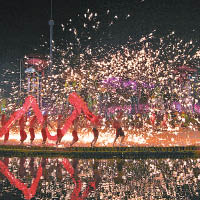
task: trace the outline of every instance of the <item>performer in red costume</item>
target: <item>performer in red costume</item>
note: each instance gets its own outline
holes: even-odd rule
[[[121,140],[120,145],[121,146],[125,137],[124,133],[121,127],[121,121],[123,113],[122,111],[118,113],[116,117],[115,119],[114,117],[113,124],[113,128],[117,129],[116,130],[116,136],[114,140],[113,145],[113,147],[118,137],[121,136]]]
[[[6,121],[6,116],[7,115],[3,114],[1,119],[1,123],[2,127],[6,124],[7,120]],[[4,143],[6,143],[8,141],[9,137],[9,130],[8,130],[5,135],[4,138]]]
[[[168,126],[167,127],[168,119],[168,112],[166,111],[163,117],[162,126],[163,128],[167,128]]]
[[[153,130],[155,130],[156,114],[155,110],[152,114],[151,112],[150,120]]]
[[[31,138],[30,139],[32,145],[33,142],[35,137],[35,133],[34,129],[37,121],[37,117],[35,115],[30,122],[30,125],[29,130]]]
[[[73,122],[73,129],[72,133],[73,139],[70,145],[70,147],[74,145],[78,140],[77,130],[78,128],[78,124],[79,118],[77,117]]]
[[[98,131],[97,127],[101,125],[100,117],[97,117],[96,120],[92,121],[93,130],[92,128],[92,130],[94,137],[93,141],[91,143],[91,147],[93,147],[96,143],[98,139],[99,135],[99,131]]]
[[[59,144],[60,143],[63,136],[61,129],[62,123],[62,115],[60,115],[58,116],[57,125],[57,140],[56,144]]]
[[[94,125],[92,130],[94,135],[94,139],[93,140],[91,143],[91,147],[93,147],[96,143],[98,139],[99,133],[98,128],[97,130],[97,125]]]
[[[27,135],[24,129],[25,127],[25,120],[24,115],[22,115],[19,121],[20,131],[20,140],[22,145],[25,140],[26,140],[27,136]]]
[[[48,119],[48,115],[46,112],[43,117],[44,119],[43,124],[42,122],[42,127],[41,134],[42,132],[43,143],[41,144],[45,144],[47,139],[47,131],[46,133],[47,129],[46,131],[48,124],[53,130],[53,128],[49,122]]]

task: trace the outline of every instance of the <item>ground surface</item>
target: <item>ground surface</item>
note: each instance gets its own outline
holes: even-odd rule
[[[194,130],[187,128],[181,128],[178,130],[152,131],[147,131],[125,130],[125,139],[122,146],[129,147],[135,146],[144,147],[154,146],[158,147],[185,146],[200,146],[200,131]],[[114,129],[104,130],[100,130],[99,137],[97,142],[95,146],[98,147],[112,147],[115,136],[115,132]],[[76,147],[90,147],[90,144],[93,139],[92,129],[84,129],[78,132],[79,141],[73,145]],[[47,138],[46,146],[62,148],[69,147],[70,143],[73,139],[72,137],[71,130],[64,135],[60,145],[56,146],[56,141],[48,140]],[[20,136],[18,131],[11,131],[9,139],[6,143],[6,145],[20,145]],[[42,146],[42,137],[40,131],[37,130],[35,139],[32,146]],[[27,130],[27,138],[23,145],[30,145],[30,136]],[[0,138],[0,145],[5,145],[4,140],[4,136]],[[118,138],[116,142],[115,146],[120,146],[120,142],[121,138]],[[50,130],[51,136],[56,134],[55,130],[53,131]]]

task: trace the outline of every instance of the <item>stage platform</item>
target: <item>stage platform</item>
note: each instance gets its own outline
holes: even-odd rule
[[[119,158],[128,159],[153,158],[183,158],[192,157],[196,158],[200,157],[200,146],[185,146],[163,147],[73,147],[61,148],[45,146],[33,146],[11,145],[0,145],[0,157],[19,157],[23,156],[28,157],[62,157],[88,159],[92,158],[99,159]]]

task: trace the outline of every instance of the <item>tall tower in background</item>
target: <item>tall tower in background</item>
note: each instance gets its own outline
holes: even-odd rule
[[[53,47],[53,31],[54,21],[52,17],[52,0],[51,1],[51,17],[48,23],[49,23],[50,29],[50,56],[49,71],[49,75],[51,72],[52,66],[53,62],[52,64],[53,60],[52,62],[53,58],[53,51],[52,53]]]

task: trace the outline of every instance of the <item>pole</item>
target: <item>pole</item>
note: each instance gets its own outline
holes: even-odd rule
[[[30,78],[28,73],[28,96],[30,92]]]
[[[40,87],[39,86],[40,82],[39,77],[40,79],[39,74],[38,72],[37,77],[37,102],[39,106],[40,102]]]
[[[50,59],[49,68],[49,72],[51,72],[52,66],[53,52],[52,54],[53,44],[53,32],[54,20],[52,18],[52,0],[51,1],[51,17],[49,21],[50,31]]]
[[[41,76],[40,87],[40,108],[42,111],[42,78]]]
[[[22,72],[21,74],[22,70],[22,59],[20,59],[20,96],[21,98],[22,85]]]
[[[49,71],[51,70],[52,66],[52,61],[53,55],[52,51],[53,47],[53,41],[52,43],[53,39],[53,30],[54,22],[51,18],[51,20],[49,20],[50,32],[50,62],[49,66],[50,70]]]

